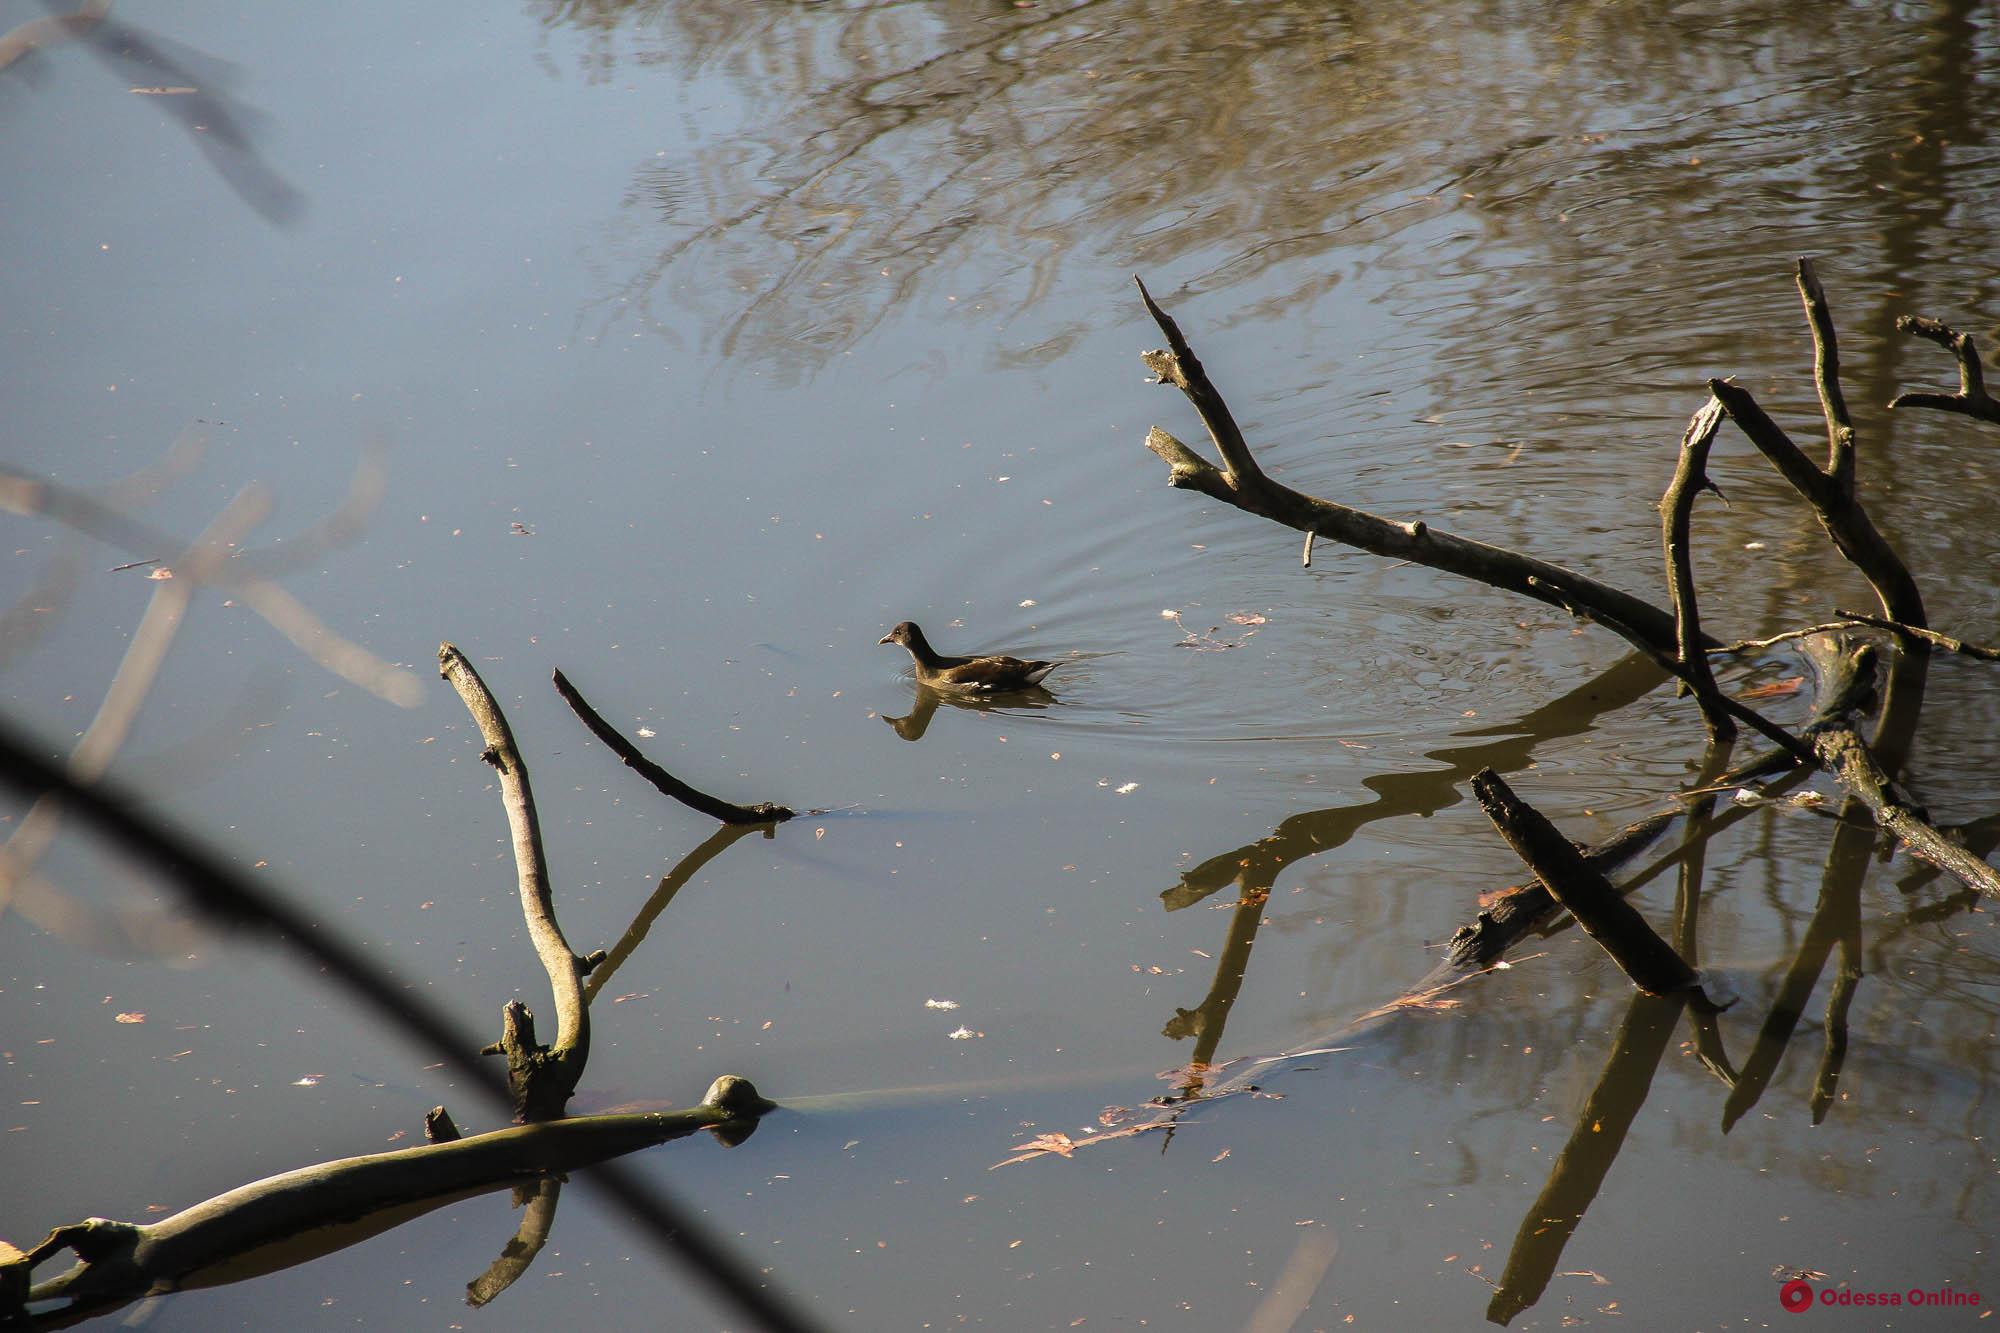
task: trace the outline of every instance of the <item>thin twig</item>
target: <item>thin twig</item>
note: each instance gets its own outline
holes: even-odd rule
[[[1934,631],[1864,614],[1836,609],[1836,613],[1853,622],[1884,629],[1947,651],[1985,661],[2000,661],[2000,650],[1973,644]]]
[[[607,722],[583,697],[559,669],[552,674],[554,687],[564,700],[591,731],[627,765],[666,795],[704,814],[728,824],[753,824],[782,822],[795,816],[794,810],[771,803],[763,803],[748,807],[733,804],[693,788],[641,754],[635,746]]]
[[[1854,623],[1851,617],[1776,634],[1767,638],[1741,640],[1707,650],[1711,656],[1737,655],[1745,652],[1763,650],[1779,644],[1848,628]]]

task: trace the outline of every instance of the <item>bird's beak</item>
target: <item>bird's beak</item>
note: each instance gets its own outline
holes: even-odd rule
[[[893,639],[893,630],[891,634],[887,634],[878,640],[878,645],[884,645],[892,643]]]

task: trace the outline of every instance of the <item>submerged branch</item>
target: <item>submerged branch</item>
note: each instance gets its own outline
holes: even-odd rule
[[[285,943],[393,1027],[426,1045],[481,1092],[505,1105],[508,1093],[437,1007],[336,931],[306,916],[263,881],[255,880],[198,840],[143,813],[130,792],[112,783],[84,786],[47,758],[45,748],[0,718],[0,783],[31,796],[53,791],[65,799],[66,809],[116,847],[141,862],[211,920],[232,927],[255,930]],[[711,1236],[705,1227],[657,1184],[642,1181],[611,1163],[594,1173],[594,1182],[633,1216],[661,1251],[682,1260],[688,1273],[731,1304],[772,1330],[804,1330],[813,1326],[772,1283],[767,1271],[753,1270]],[[0,1274],[0,1291],[6,1290],[12,1274]]]
[[[1497,773],[1489,769],[1473,776],[1473,789],[1483,811],[1540,882],[1641,990],[1659,996],[1695,989],[1698,983],[1693,970],[1645,921],[1599,871],[1589,865],[1581,851],[1536,810],[1518,798]]]
[[[341,1249],[409,1219],[412,1209],[441,1206],[474,1193],[577,1169],[706,1129],[743,1130],[774,1107],[746,1080],[726,1075],[713,1083],[701,1104],[683,1111],[595,1116],[518,1126],[450,1141],[315,1164],[246,1184],[154,1223],[132,1224],[97,1218],[55,1229],[38,1246],[4,1265],[6,1285],[20,1291],[35,1267],[67,1248],[81,1261],[62,1274],[26,1289],[27,1302],[65,1301],[67,1305],[36,1318],[37,1327],[60,1327],[157,1291],[204,1284],[204,1272],[226,1263],[262,1273]],[[0,1308],[0,1321],[15,1312]]]

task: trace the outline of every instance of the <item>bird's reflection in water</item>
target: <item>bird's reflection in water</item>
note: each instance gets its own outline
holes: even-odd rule
[[[904,741],[917,741],[923,738],[940,704],[977,712],[1020,709],[1045,709],[1061,702],[1055,694],[1040,686],[993,694],[969,695],[940,692],[920,683],[916,685],[912,709],[908,714],[898,717],[882,716]]]

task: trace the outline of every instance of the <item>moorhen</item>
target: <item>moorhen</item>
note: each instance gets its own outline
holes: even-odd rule
[[[1025,690],[1038,685],[1059,662],[1041,660],[1024,660],[1005,655],[949,656],[935,652],[916,623],[905,621],[895,626],[879,643],[903,645],[913,658],[916,678],[921,684],[942,692],[985,694]]]

